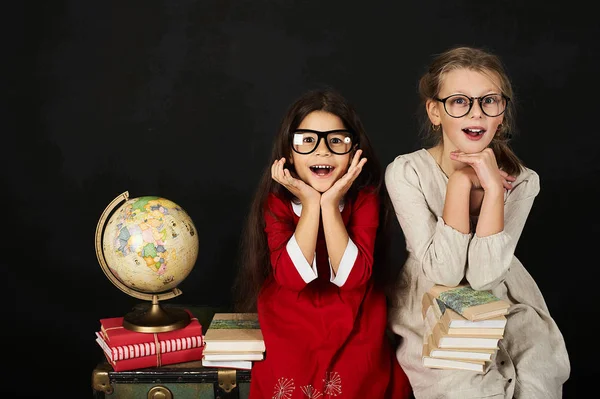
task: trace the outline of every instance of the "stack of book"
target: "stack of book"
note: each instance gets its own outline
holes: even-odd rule
[[[507,320],[505,316],[508,312],[509,303],[498,298],[489,291],[475,291],[469,286],[464,284],[456,287],[447,287],[435,284],[422,298],[422,308],[426,331],[424,337],[422,359],[424,367],[432,368],[469,370],[484,374],[498,350],[498,343],[502,339]]]
[[[191,320],[189,324],[181,329],[160,333],[144,333],[132,331],[123,327],[123,317],[116,317],[100,319],[100,331],[96,331],[96,341],[101,348],[107,360],[115,371],[124,371],[192,361],[199,361],[202,357],[204,342],[201,325],[189,310],[185,310],[190,314]]]
[[[204,337],[205,345],[202,360],[203,366],[212,367],[222,367],[240,369],[251,369],[253,361],[260,361],[264,359],[265,347],[262,332],[259,325],[257,313],[215,313]]]

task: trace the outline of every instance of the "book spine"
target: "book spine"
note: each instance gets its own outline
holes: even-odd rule
[[[151,343],[133,344],[125,346],[111,347],[114,360],[122,360],[152,355],[156,355],[156,344],[152,341]],[[202,336],[189,337],[159,341],[159,348],[161,354],[193,348],[202,347],[203,343]]]
[[[149,342],[119,346],[112,346],[108,344],[103,340],[101,335],[97,333],[98,338],[104,342],[98,342],[104,350],[109,352],[113,360],[123,360],[147,356],[156,355],[156,342]],[[158,342],[159,352],[161,354],[194,348],[203,347],[204,343],[202,335],[188,337],[166,340],[162,340]]]
[[[146,356],[122,360],[112,361],[106,357],[115,371],[125,371],[152,367],[156,367],[179,363],[193,361],[198,361],[202,359],[202,347],[183,350],[168,353],[158,356]]]

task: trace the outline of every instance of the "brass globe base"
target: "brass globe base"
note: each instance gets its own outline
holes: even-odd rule
[[[153,300],[149,309],[145,309],[135,310],[129,313],[124,316],[123,327],[129,330],[145,333],[159,333],[176,330],[187,326],[191,321],[190,316],[185,310],[176,308],[165,308],[161,307],[156,296],[153,296]]]

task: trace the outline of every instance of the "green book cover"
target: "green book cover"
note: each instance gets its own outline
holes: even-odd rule
[[[213,320],[209,327],[213,329],[258,329],[260,328],[258,320]]]
[[[436,301],[442,315],[445,313],[446,307],[445,303],[444,302],[437,298],[435,298]]]
[[[439,298],[442,302],[455,311],[461,314],[464,313],[465,309],[476,306],[486,304],[501,300],[489,291],[477,291],[468,286],[458,288],[449,290],[440,293]]]
[[[448,287],[441,285],[435,285],[431,288],[430,293],[447,307],[453,310],[469,320],[481,320],[494,317],[508,313],[509,303],[497,297],[490,290],[474,290],[470,285],[460,285],[456,287]]]

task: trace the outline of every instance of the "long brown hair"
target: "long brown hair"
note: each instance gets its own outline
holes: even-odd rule
[[[391,214],[391,207],[383,183],[383,171],[367,136],[363,125],[354,108],[340,93],[332,88],[307,91],[290,106],[282,120],[277,134],[274,140],[270,159],[265,167],[253,198],[242,235],[239,268],[233,288],[234,304],[235,311],[256,311],[256,301],[261,287],[265,280],[271,273],[270,255],[265,231],[264,206],[270,192],[294,201],[290,192],[271,178],[271,166],[275,160],[286,157],[285,167],[295,174],[294,166],[288,162],[291,155],[291,135],[298,127],[306,116],[315,111],[324,111],[338,116],[346,128],[352,131],[358,139],[358,145],[368,160],[347,194],[347,199],[354,199],[360,190],[371,187],[381,196],[380,215],[380,222],[374,255],[377,267],[374,268],[375,281],[383,284],[389,269],[389,233]]]
[[[498,165],[501,169],[514,176],[518,175],[524,165],[522,161],[518,158],[509,146],[509,141],[516,131],[515,116],[516,112],[515,105],[516,101],[511,83],[504,66],[499,57],[482,49],[467,47],[455,47],[437,55],[419,81],[419,91],[422,103],[420,109],[423,114],[421,131],[427,140],[434,146],[442,140],[440,130],[434,131],[425,109],[426,101],[438,97],[445,75],[451,71],[459,69],[468,69],[487,74],[491,74],[499,78],[500,88],[503,94],[510,98],[505,111],[502,126],[497,132],[490,145],[496,157]]]

